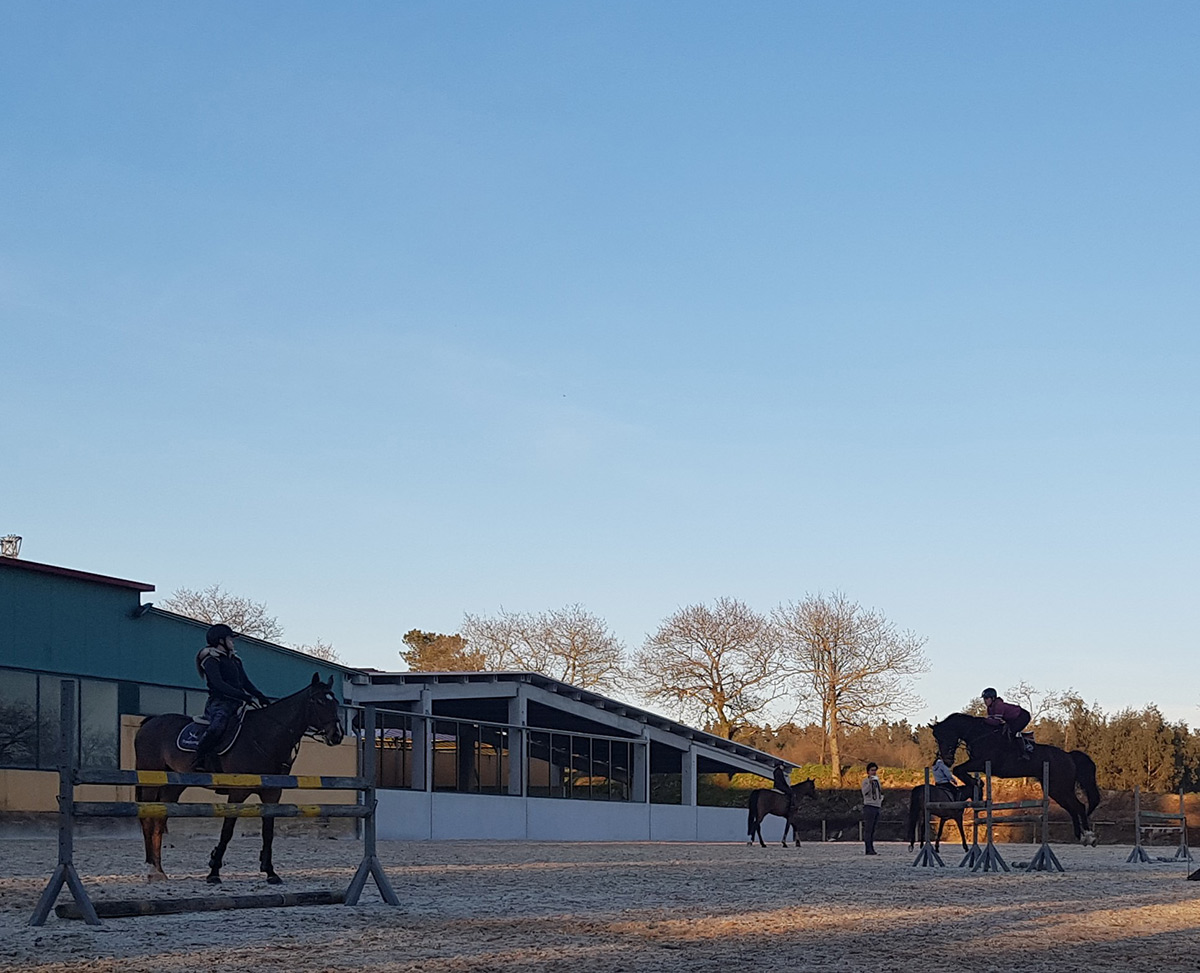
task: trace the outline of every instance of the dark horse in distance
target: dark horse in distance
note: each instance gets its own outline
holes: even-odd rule
[[[923,822],[925,795],[925,785],[921,784],[912,788],[911,792],[907,831],[909,842],[909,851],[913,850],[918,833],[918,823]],[[947,822],[952,820],[957,824],[964,852],[968,850],[963,824],[963,807],[950,809],[931,808],[931,816],[938,818],[938,826],[934,840],[934,850],[940,850],[940,840]],[[930,803],[957,803],[970,799],[971,787],[959,788],[931,783],[929,787]]]
[[[1096,766],[1087,754],[1079,750],[1067,752],[1058,747],[1035,743],[1028,759],[1022,759],[1020,745],[1005,734],[1003,727],[988,724],[984,718],[962,713],[955,713],[931,726],[940,754],[945,763],[952,763],[960,742],[966,746],[969,759],[953,768],[954,775],[972,787],[976,783],[970,775],[984,772],[986,761],[991,761],[993,776],[1003,778],[1033,777],[1041,781],[1043,763],[1049,762],[1048,796],[1071,815],[1075,836],[1085,845],[1096,845],[1097,840],[1091,829],[1089,818],[1101,800],[1096,778]],[[1087,797],[1087,805],[1080,801],[1076,793],[1077,784]]]
[[[799,815],[798,807],[794,802],[790,808],[788,796],[774,789],[757,789],[751,792],[748,804],[748,845],[753,845],[756,835],[761,846],[766,847],[761,831],[761,822],[767,815],[776,815],[786,818],[782,841],[783,847],[787,846],[788,831],[791,830],[795,846],[799,847],[800,843],[797,835],[796,826]],[[792,785],[795,803],[803,797],[816,800],[815,780],[810,778]]]
[[[259,709],[247,710],[240,732],[231,748],[219,757],[221,773],[261,775],[289,775],[304,734],[318,732],[328,746],[337,746],[343,738],[338,701],[332,690],[332,676],[327,684],[315,672],[311,683],[299,691]],[[197,754],[177,748],[180,731],[191,722],[190,716],[167,714],[147,718],[135,736],[136,769],[192,773]],[[166,879],[161,863],[162,838],[167,829],[166,818],[145,818],[141,820],[150,880]],[[210,855],[208,883],[218,884],[224,854],[235,829],[237,817],[224,818],[220,840]],[[269,885],[282,882],[273,867],[272,853],[274,817],[261,818],[262,834],[260,870],[266,873]],[[279,803],[281,788],[230,787],[215,789],[234,803],[241,803],[256,792],[263,803]],[[137,786],[137,801],[175,803],[187,785]]]

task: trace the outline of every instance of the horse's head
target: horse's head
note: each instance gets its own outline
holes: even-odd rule
[[[306,689],[304,716],[307,729],[321,734],[328,746],[336,746],[342,741],[344,734],[342,726],[339,701],[332,691],[333,676],[326,682],[322,681],[318,673],[314,673],[312,681]]]
[[[944,720],[931,724],[931,729],[936,742],[939,757],[947,764],[953,764],[959,743],[962,738],[959,726],[954,717],[961,714],[953,714]]]
[[[797,798],[804,797],[814,800],[818,799],[817,798],[814,778],[809,778],[792,785],[793,793]]]

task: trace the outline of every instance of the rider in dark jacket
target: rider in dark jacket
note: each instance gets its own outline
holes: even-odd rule
[[[209,692],[204,714],[208,726],[198,745],[195,767],[198,771],[206,766],[223,733],[241,705],[255,701],[266,706],[271,700],[251,682],[233,645],[236,634],[227,624],[217,624],[210,627],[206,634],[207,645],[197,655],[196,663],[198,672],[205,679]]]
[[[789,807],[794,806],[795,802],[795,795],[793,789],[790,784],[789,777],[790,776],[782,762],[778,762],[774,768],[773,777],[774,789],[779,791],[787,796]]]
[[[1029,759],[1029,750],[1020,734],[1031,720],[1031,715],[1028,711],[1016,704],[1006,702],[998,696],[995,689],[988,687],[981,695],[987,709],[986,722],[992,725],[1004,727],[1006,733],[1019,743],[1021,759]]]

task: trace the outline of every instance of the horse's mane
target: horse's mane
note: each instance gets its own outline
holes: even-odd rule
[[[957,742],[961,742],[966,748],[969,756],[974,756],[974,747],[994,730],[983,717],[956,711],[937,723],[930,724],[936,740],[940,732],[954,734]]]
[[[973,727],[986,723],[986,718],[962,712],[956,712],[949,715],[944,719],[930,724],[931,728],[935,731],[940,728],[956,728],[966,725]]]

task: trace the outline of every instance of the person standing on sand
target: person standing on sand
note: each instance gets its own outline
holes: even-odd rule
[[[868,762],[866,769],[867,776],[862,780],[864,839],[866,855],[876,855],[874,844],[874,834],[881,812],[883,797],[878,775],[878,765],[873,762]]]

